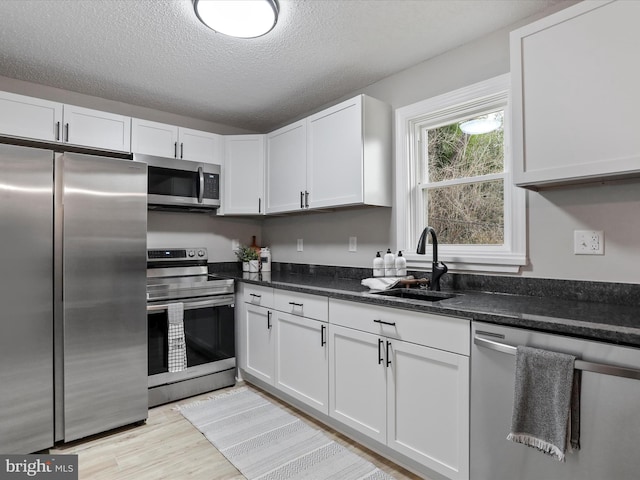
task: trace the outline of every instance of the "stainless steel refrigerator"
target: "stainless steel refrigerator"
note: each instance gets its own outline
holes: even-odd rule
[[[57,441],[69,441],[147,419],[146,291],[146,165],[127,160],[0,144],[0,359],[0,453],[31,453],[51,447]]]

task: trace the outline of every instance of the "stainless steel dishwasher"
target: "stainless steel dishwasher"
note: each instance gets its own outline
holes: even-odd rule
[[[640,349],[633,348],[516,328],[498,326],[481,322],[472,322],[472,336],[470,438],[470,480],[566,480],[570,479],[591,480],[637,480],[640,472]],[[575,355],[580,361],[576,360],[576,368],[582,370],[580,451],[567,454],[564,464],[532,448],[506,440],[510,428],[514,392],[515,348],[518,344]]]

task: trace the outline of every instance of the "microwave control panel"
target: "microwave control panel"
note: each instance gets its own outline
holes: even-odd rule
[[[220,200],[219,183],[219,174],[204,173],[205,182],[204,183],[205,185],[203,197],[209,199]]]

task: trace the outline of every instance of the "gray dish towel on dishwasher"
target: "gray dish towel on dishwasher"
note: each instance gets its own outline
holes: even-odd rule
[[[506,439],[536,448],[560,461],[564,461],[567,450],[579,449],[579,372],[574,376],[574,356],[522,346],[517,346],[514,400],[511,431]]]

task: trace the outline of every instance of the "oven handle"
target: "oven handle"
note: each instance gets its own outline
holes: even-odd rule
[[[220,306],[234,306],[233,297],[226,296],[220,299],[215,299],[203,301],[195,301],[183,302],[184,310],[189,310],[201,308]],[[152,312],[163,311],[168,309],[169,304],[162,304],[160,305],[147,305],[147,312]],[[177,303],[176,301],[171,303]]]

